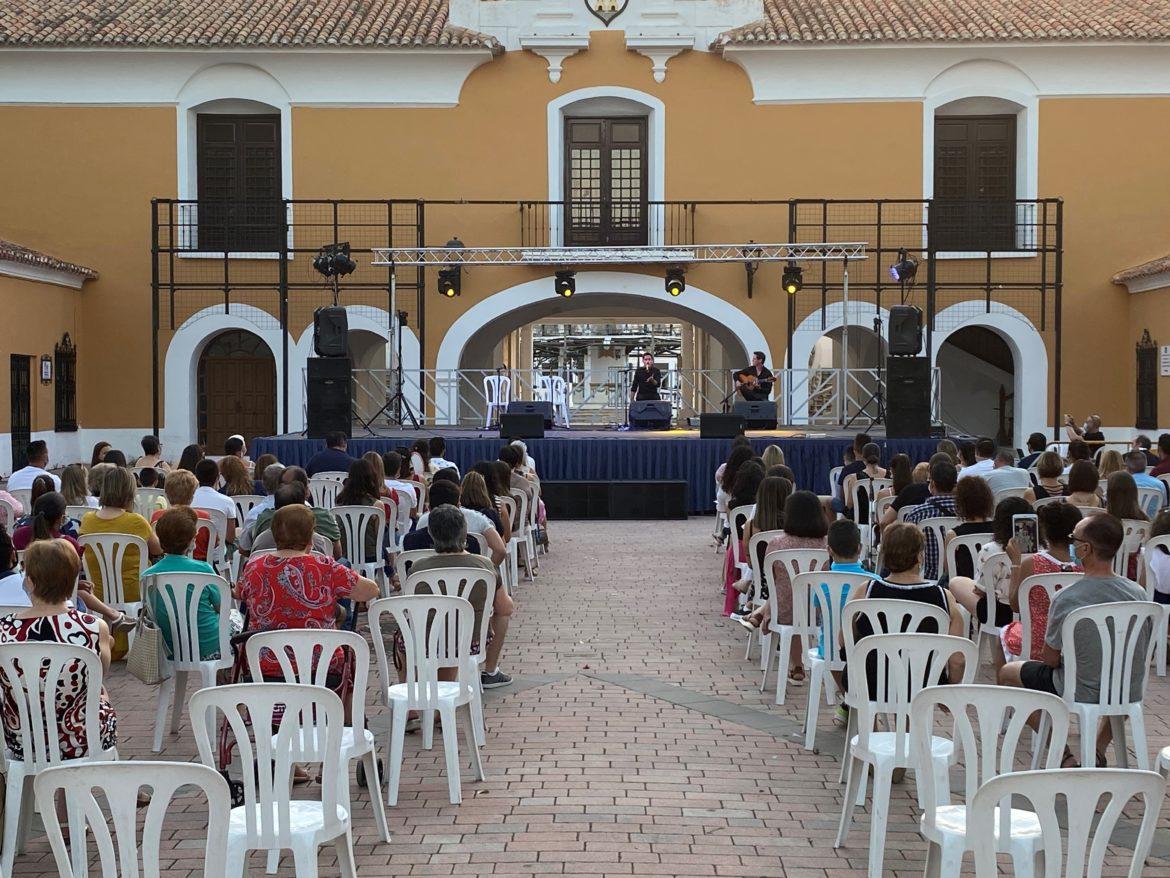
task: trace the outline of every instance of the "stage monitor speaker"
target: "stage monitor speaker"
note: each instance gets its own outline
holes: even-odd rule
[[[733,438],[744,431],[744,417],[737,413],[726,414],[722,413],[705,413],[700,416],[700,438]]]
[[[320,357],[346,357],[348,353],[348,323],[346,310],[341,307],[321,307],[314,312],[314,351]]]
[[[886,434],[888,438],[924,438],[930,436],[931,421],[930,410],[931,377],[929,359],[922,357],[891,357],[887,361],[886,389],[887,409]]]
[[[351,361],[346,357],[308,358],[307,388],[308,402],[307,438],[323,438],[328,432],[343,432],[347,437],[351,435]]]
[[[545,429],[551,429],[553,425],[553,405],[551,401],[534,401],[514,400],[509,402],[507,409],[507,414],[533,414],[540,415],[543,419]]]
[[[751,429],[773,429],[777,428],[776,403],[770,400],[761,400],[757,401],[739,400],[734,403],[734,413],[743,417],[746,428]]]
[[[670,402],[666,400],[642,400],[632,402],[629,407],[629,424],[632,429],[665,430],[670,428],[672,412]]]
[[[500,416],[500,438],[507,439],[543,438],[544,434],[545,423],[543,415],[538,412],[521,414],[505,413]]]
[[[922,320],[922,313],[916,306],[896,305],[890,308],[888,330],[888,354],[892,356],[916,356],[921,352],[923,343]]]

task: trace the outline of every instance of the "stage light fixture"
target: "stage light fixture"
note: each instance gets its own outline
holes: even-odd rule
[[[914,280],[918,266],[918,260],[905,249],[898,250],[898,260],[889,269],[889,275],[894,281],[905,284]]]
[[[575,282],[575,271],[564,270],[556,272],[555,285],[555,290],[558,295],[567,298],[573,295],[576,287]]]
[[[350,257],[350,244],[345,242],[323,246],[319,251],[312,264],[316,271],[326,277],[331,277],[350,275],[356,268],[356,262]]]
[[[787,294],[793,295],[800,291],[803,285],[803,269],[796,263],[791,261],[785,266],[782,277],[782,287]]]
[[[677,297],[686,290],[685,271],[679,268],[672,268],[667,270],[665,281],[665,289],[667,293],[673,297]]]
[[[440,294],[448,298],[453,298],[460,295],[461,291],[461,269],[458,267],[449,267],[438,270],[438,290]]]

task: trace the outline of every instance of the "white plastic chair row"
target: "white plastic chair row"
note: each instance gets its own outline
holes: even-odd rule
[[[793,637],[799,637],[801,644],[800,655],[808,654],[808,640],[815,632],[808,624],[809,587],[806,580],[798,588],[797,575],[816,570],[827,570],[830,564],[830,557],[827,551],[820,549],[792,549],[770,551],[763,560],[763,574],[768,584],[769,626],[769,634],[779,635],[779,642],[776,650],[777,676],[775,703],[782,706],[785,702]],[[778,589],[773,577],[775,564],[782,564],[788,575],[792,597],[792,624],[779,624]],[[769,647],[761,683],[761,691],[766,688],[767,678],[772,662],[773,651]]]
[[[388,590],[385,572],[384,545],[387,522],[385,510],[380,502],[372,506],[332,506],[330,511],[339,524],[343,549],[353,568],[360,575],[378,582],[381,592],[384,596]],[[372,556],[367,553],[367,536],[371,527],[375,531],[374,552]]]
[[[484,426],[485,430],[498,420],[500,414],[505,412],[511,399],[511,390],[512,382],[510,377],[503,375],[486,375],[483,379],[483,389],[486,408]]]
[[[84,534],[78,538],[78,543],[84,550],[82,558],[86,578],[91,582],[101,584],[100,596],[106,604],[132,618],[137,617],[142,605],[141,594],[142,576],[149,564],[149,555],[146,541],[134,535],[115,533]],[[139,600],[128,600],[123,577],[123,563],[129,549],[136,550],[139,579]]]
[[[343,487],[343,483],[327,474],[319,474],[309,479],[308,485],[311,503],[314,507],[332,509],[337,496]]]

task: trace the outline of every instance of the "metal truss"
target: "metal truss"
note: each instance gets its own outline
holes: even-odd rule
[[[379,266],[475,265],[519,265],[560,266],[638,264],[738,263],[747,262],[819,262],[865,260],[867,245],[863,242],[843,243],[761,244],[704,244],[688,246],[550,247],[518,248],[373,248],[371,264]]]

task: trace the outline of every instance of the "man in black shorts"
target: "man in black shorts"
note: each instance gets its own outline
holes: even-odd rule
[[[1077,559],[1081,562],[1085,576],[1056,593],[1051,604],[1041,661],[1027,660],[1008,663],[999,671],[998,680],[1001,685],[1020,687],[1062,696],[1066,683],[1063,666],[1063,623],[1072,611],[1085,607],[1122,601],[1145,601],[1145,592],[1138,584],[1113,574],[1113,560],[1123,543],[1123,528],[1119,519],[1107,514],[1085,516],[1076,526],[1072,535]],[[1076,650],[1076,701],[1093,702],[1098,701],[1103,661],[1101,641],[1095,630],[1079,624],[1072,648]],[[1109,723],[1105,723],[1097,737],[1098,760],[1111,739]],[[1145,668],[1138,668],[1133,676],[1133,697],[1140,697]],[[1133,652],[1135,657],[1144,656],[1148,632],[1141,635]]]

